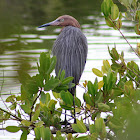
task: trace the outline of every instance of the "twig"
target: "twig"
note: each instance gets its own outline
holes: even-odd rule
[[[132,72],[137,76],[140,78],[140,72],[138,71],[133,67],[133,68],[135,71],[135,72],[126,66],[126,68]],[[127,63],[128,63],[125,59],[124,61]],[[116,62],[121,63],[119,61]],[[135,73],[136,72],[138,73]]]
[[[140,78],[140,75],[139,75],[140,74],[135,68],[133,68],[137,73],[134,72],[133,70],[132,70],[126,66],[126,69],[130,71]],[[126,60],[124,60],[127,63],[127,61]],[[120,62],[119,61],[117,61],[120,64]],[[137,73],[138,73],[138,74]]]
[[[130,79],[131,77],[133,81],[139,85],[140,85],[140,83],[139,83],[128,73],[127,73],[130,77]]]
[[[18,121],[22,121],[22,119],[15,115],[1,108],[0,109],[0,110],[12,116],[18,120]]]
[[[110,18],[111,20],[115,26],[122,36],[126,41],[131,48],[139,58],[140,58],[139,54],[136,52],[128,41],[121,31],[117,26],[114,21],[113,21],[111,17]]]
[[[140,75],[139,75],[132,70],[130,68],[126,67],[129,71],[133,72],[134,74],[140,78]],[[134,70],[136,71],[135,68]]]
[[[87,89],[83,86],[80,84],[77,85],[85,90],[85,92],[87,92]]]
[[[73,117],[73,116],[66,113],[60,112],[62,111],[54,110],[56,111],[67,116],[72,117]]]
[[[42,89],[41,89],[39,94],[35,99],[33,102],[33,104],[31,108],[30,119],[31,122],[31,119],[33,111],[32,111],[37,100],[40,96],[42,91]]]

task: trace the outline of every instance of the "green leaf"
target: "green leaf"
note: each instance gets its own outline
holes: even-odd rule
[[[93,68],[92,71],[94,74],[100,77],[103,77],[103,75],[101,71],[95,68]]]
[[[43,84],[44,79],[42,75],[41,74],[37,74],[31,78],[35,81],[36,81],[37,86],[40,87],[44,87],[44,82]]]
[[[33,122],[37,120],[39,116],[40,112],[40,109],[37,109],[32,117],[31,121]]]
[[[44,105],[46,101],[46,95],[42,90],[41,92],[41,96],[40,100]]]
[[[17,101],[21,101],[21,96],[17,96],[16,99]]]
[[[16,96],[14,95],[9,96],[6,100],[6,102],[11,102],[11,103],[15,102],[15,100]]]
[[[123,16],[121,12],[119,14],[119,19],[121,20]]]
[[[65,109],[66,110],[72,110],[75,109],[70,106],[61,104],[60,104],[61,108]]]
[[[108,72],[111,68],[111,67],[108,60],[103,60],[103,65],[106,72]]]
[[[87,93],[86,92],[83,96],[84,100],[86,103],[87,104],[91,105],[89,106],[94,106],[94,104],[91,96]]]
[[[140,3],[138,3],[138,7],[137,6],[137,1],[139,0],[133,0],[132,5],[134,8],[135,10],[137,7],[139,9],[140,4],[139,6]]]
[[[105,20],[106,24],[110,27],[115,27],[114,23],[112,22],[110,18],[105,18]]]
[[[107,112],[105,111],[110,111],[110,107],[106,104],[102,103],[98,103],[98,106],[99,110],[103,111]]]
[[[61,85],[57,87],[54,89],[54,91],[59,93],[60,92],[63,90],[65,91],[69,89],[71,87],[68,85]],[[74,87],[75,85],[76,84],[71,83],[71,86],[73,84]]]
[[[88,86],[88,93],[92,95],[94,97],[95,96],[95,92],[94,87],[91,81],[88,81],[87,88]]]
[[[126,7],[128,7],[129,3],[129,0],[119,0],[121,4],[125,6]]]
[[[51,138],[51,132],[49,128],[47,126],[46,129],[43,125],[40,129],[42,140],[50,140]]]
[[[44,123],[43,121],[40,121],[34,124],[36,125],[34,126],[38,127],[42,127]]]
[[[26,81],[31,80],[31,76],[26,72],[24,71],[19,70],[21,71],[18,71],[19,77],[18,78],[21,84],[25,85],[26,83]]]
[[[32,98],[33,94],[37,94],[38,92],[38,86],[34,77],[33,76],[30,80],[26,80],[25,84],[22,84],[21,87],[22,87],[21,92],[22,90],[21,95],[21,99],[24,100],[26,99],[31,100],[31,96]],[[24,95],[24,99],[23,97]]]
[[[111,69],[115,71],[121,68],[121,65],[116,63],[111,65]]]
[[[90,136],[88,135],[86,136],[81,136],[75,139],[78,140],[90,140]]]
[[[61,98],[61,94],[59,93],[53,92],[52,91],[53,95],[56,99]]]
[[[39,140],[40,140],[41,136],[40,131],[40,127],[35,127],[34,130],[36,139]]]
[[[31,125],[31,122],[27,120],[22,120],[21,123],[22,124],[25,126],[27,126],[27,127]]]
[[[19,131],[21,128],[16,126],[7,126],[5,129],[10,132],[14,133]]]
[[[116,20],[119,15],[119,10],[117,5],[115,4],[114,3],[111,7],[111,18],[114,20]]]
[[[92,95],[93,101],[98,89],[98,82],[96,77],[94,84],[91,83],[91,81],[88,81],[87,88],[88,86],[88,93]]]
[[[49,54],[45,55],[47,54],[43,52],[43,53],[40,54],[39,63],[40,61],[40,67],[38,64],[38,70],[41,75],[45,76],[45,75],[48,70],[50,66],[50,58]]]
[[[43,125],[40,129],[40,133],[42,140],[45,140],[45,133],[44,129],[45,129]],[[39,132],[38,131],[38,133],[39,133]]]
[[[103,98],[103,92],[99,92],[96,97],[96,101],[95,99],[96,103],[95,101],[96,104],[102,102]]]
[[[2,121],[5,121],[9,119],[11,115],[7,113],[3,114],[2,112],[2,115],[0,111],[0,117]],[[4,119],[5,120],[2,119],[3,117]]]
[[[60,83],[60,81],[59,80],[52,77],[49,81],[47,81],[44,87],[44,90],[47,91],[52,90],[57,87]]]
[[[79,133],[83,133],[87,132],[86,126],[85,125],[82,121],[76,120],[77,123],[76,124],[72,124],[72,126],[73,130]]]
[[[111,6],[113,5],[113,1],[111,0],[104,0],[102,4],[101,5],[101,10],[106,18],[107,17],[111,14]]]
[[[30,113],[31,111],[31,107],[27,105],[21,105],[21,107],[24,111],[26,113]]]
[[[62,100],[66,103],[65,104],[69,105],[73,105],[73,97],[71,93],[67,91],[68,92],[62,91],[61,92],[61,96]]]
[[[101,81],[99,81],[98,84],[98,89],[101,89],[102,88],[104,84],[103,80]]]
[[[129,96],[130,94],[133,90],[133,82],[131,81],[127,81],[124,86],[125,91]]]
[[[60,80],[61,82],[65,77],[65,70],[61,70],[63,71],[59,70],[58,77]]]
[[[115,74],[118,74],[111,71],[110,70],[107,74],[107,75],[106,79],[105,77],[103,78],[104,82],[104,86],[103,87],[107,86],[106,87],[106,90],[109,91],[113,88],[113,85],[114,87],[117,79],[117,75]]]
[[[15,103],[11,105],[8,107],[12,110],[16,109],[16,103]]]
[[[131,77],[133,77],[133,78],[137,75],[133,73],[138,73],[139,72],[139,68],[137,64],[133,61],[130,62],[129,63],[128,61],[127,66],[130,70],[127,70],[128,76],[131,80]],[[132,71],[133,71],[133,72],[132,73]],[[133,79],[132,78],[132,80],[133,80]]]
[[[108,124],[111,129],[115,129],[120,130],[122,127],[118,125],[116,125],[110,121],[109,124]]]
[[[28,131],[25,129],[21,130],[24,132],[21,134],[20,140],[26,140],[27,139]]]
[[[45,104],[47,105],[49,103],[50,99],[50,94],[48,93],[46,93],[46,99]]]
[[[48,108],[52,111],[54,111],[56,103],[58,102],[56,101],[52,99],[52,100],[49,101]]]
[[[68,84],[75,78],[71,77],[67,77],[63,80],[62,81],[63,86],[64,84]]]
[[[116,49],[117,48],[112,48],[111,53],[114,59],[114,60],[118,60],[119,59],[119,55]]]
[[[67,138],[69,140],[73,139],[72,138],[72,133],[68,133]]]
[[[136,11],[135,20],[138,21],[139,27],[140,25],[140,10]],[[139,6],[139,8],[140,9],[140,3],[139,4],[138,8]]]
[[[123,59],[124,56],[124,52],[122,50],[121,55]]]
[[[75,98],[75,105],[79,107],[81,106],[81,103],[80,98],[79,100],[76,96]]]
[[[104,139],[106,136],[106,131],[105,124],[102,118],[97,118],[95,121],[95,131],[100,135],[101,139]]]
[[[133,1],[134,0],[129,0],[129,5],[131,5]]]
[[[58,108],[57,111],[54,112],[59,115],[60,118],[62,112],[62,108]]]
[[[116,25],[118,28],[119,30],[122,26],[122,21],[119,19],[118,18]]]
[[[134,27],[134,31],[135,29],[136,34],[140,35],[140,28],[139,30],[140,26],[139,24],[136,24]]]
[[[56,136],[60,136],[61,135],[61,131],[59,129],[56,133]]]
[[[92,124],[89,126],[89,130],[91,134],[95,132],[95,126],[96,125]]]
[[[51,62],[49,67],[47,71],[47,74],[49,74],[55,69],[56,61],[56,57],[54,55],[51,59]]]
[[[123,90],[120,88],[115,88],[111,90],[111,96],[110,94],[111,98],[112,99],[123,94]]]
[[[49,128],[47,126],[44,131],[45,135],[44,140],[51,140],[51,132]]]

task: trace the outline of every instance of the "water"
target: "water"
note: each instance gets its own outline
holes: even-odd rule
[[[2,87],[2,94],[17,93],[19,93],[20,89],[20,84],[17,78],[18,77],[17,70],[22,69],[27,71],[32,75],[36,74],[37,72],[37,67],[36,63],[38,60],[40,53],[48,51],[51,48],[52,44],[48,50],[45,44],[44,48],[40,48],[40,44],[42,44],[45,42],[49,42],[53,43],[56,38],[60,28],[56,28],[52,33],[52,34],[43,35],[35,34],[28,34],[14,35],[10,38],[1,39],[1,42],[4,43],[6,42],[6,45],[13,47],[13,44],[16,44],[18,40],[20,45],[24,45],[24,48],[23,48],[19,50],[7,50],[2,54],[0,56],[0,84],[1,86],[4,81],[4,83]],[[129,46],[118,31],[110,28],[105,24],[104,19],[105,18],[101,17],[98,26],[99,29],[91,27],[90,26],[92,25],[86,23],[82,25],[82,30],[86,36],[88,41],[88,54],[87,61],[84,72],[81,78],[81,83],[85,80],[89,80],[94,81],[95,77],[92,73],[91,71],[93,67],[100,69],[102,65],[102,60],[106,59],[110,60],[110,58],[107,47],[109,46],[110,48],[114,47],[114,44],[116,44],[116,47],[119,53],[124,50],[125,58],[127,61],[133,60],[139,63],[139,59],[137,57],[134,52],[132,52]],[[140,40],[137,35],[133,32],[128,32],[124,29],[122,29],[123,34],[125,35],[127,39],[134,48],[136,48],[137,42],[140,42]],[[30,47],[31,44],[35,44],[36,48],[34,48]],[[128,22],[124,22],[124,26],[128,27]],[[39,32],[40,32],[40,30],[36,28],[34,29]],[[41,31],[43,32],[45,29],[44,27]],[[91,20],[88,15],[87,19]],[[50,27],[48,28],[52,28],[54,27]],[[90,18],[92,17],[91,15]]]
[[[31,19],[27,18],[24,19],[28,19],[26,24],[24,23],[20,29],[17,24],[18,29],[13,32],[9,27],[5,28],[5,33],[1,36],[0,43],[0,82],[2,98],[5,99],[7,96],[7,94],[11,94],[20,93],[20,84],[18,80],[18,75],[17,70],[21,69],[28,72],[31,76],[37,74],[37,67],[36,63],[38,59],[41,52],[45,52],[51,49],[54,41],[59,33],[61,29],[57,27],[51,27],[38,29],[37,26],[55,19],[58,16],[67,13],[77,18],[81,25],[83,33],[86,35],[88,42],[88,52],[87,61],[84,72],[80,80],[80,84],[86,80],[94,81],[96,77],[92,72],[93,67],[101,70],[102,61],[106,59],[111,62],[107,47],[113,48],[116,43],[116,47],[119,53],[124,50],[124,57],[127,61],[131,61],[131,60],[135,61],[140,66],[140,61],[133,51],[132,52],[129,46],[118,31],[108,27],[105,23],[104,19],[100,12],[100,1],[94,5],[90,0],[86,7],[84,1],[80,1],[80,6],[77,8],[78,3],[74,2],[66,2],[62,3],[62,0],[58,5],[54,5],[52,0],[48,5],[55,6],[51,8],[46,9],[46,18],[40,14],[38,17],[33,15],[32,16],[28,13],[24,16],[31,17]],[[137,43],[140,42],[139,36],[135,34],[133,28],[133,23],[123,20],[123,27],[121,30],[127,39],[133,47],[136,48]],[[0,139],[19,139],[20,135],[20,132],[16,135],[10,133],[10,134],[5,131],[0,131]],[[77,87],[77,95],[82,101],[82,93],[85,91],[81,87]],[[33,12],[37,11],[38,4],[35,4],[32,10]],[[4,125],[13,125],[13,120]],[[17,22],[11,20],[12,23],[8,23],[13,25]],[[60,10],[59,12],[54,8],[56,6]],[[1,107],[4,107],[4,104],[0,101]],[[79,10],[83,7],[85,12]],[[21,23],[21,18],[18,16],[15,18],[19,18]],[[72,9],[70,5],[74,5]],[[14,15],[17,11],[13,11]],[[32,138],[32,134],[28,137]],[[22,6],[18,2],[17,6],[18,5]],[[67,8],[63,7],[67,5]],[[51,16],[47,16],[50,14],[51,12]],[[23,7],[26,8],[25,4]],[[9,32],[6,31],[9,30]],[[101,80],[101,78],[98,79]]]

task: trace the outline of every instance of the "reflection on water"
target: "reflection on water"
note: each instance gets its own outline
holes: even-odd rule
[[[37,29],[39,28],[34,28],[34,32],[38,32],[38,34],[24,34],[16,35],[18,34],[11,35],[11,38],[5,38],[0,40],[3,45],[8,48],[5,52],[1,54],[0,59],[0,83],[1,85],[4,79],[4,85],[3,86],[2,93],[6,94],[11,92],[14,93],[18,93],[19,91],[20,86],[19,82],[17,78],[17,70],[21,69],[27,71],[32,75],[37,73],[37,67],[36,63],[38,60],[39,54],[42,52],[47,51],[52,48],[51,47],[59,32],[60,32],[60,28],[55,28],[52,33],[53,34],[42,35],[40,32],[46,31],[44,27],[43,30]],[[107,49],[107,46],[112,47],[116,44],[117,49],[119,52],[124,51],[125,53],[125,59],[128,60],[133,60],[139,63],[136,55],[131,51],[130,52],[130,48],[126,42],[121,36],[119,32],[108,27],[105,23],[103,17],[101,17],[101,16],[96,19],[98,22],[93,29],[92,24],[86,24],[86,23],[82,25],[82,30],[86,36],[87,37],[89,50],[88,54],[88,58],[84,73],[82,76],[81,81],[82,83],[85,79],[88,80],[94,81],[95,77],[90,70],[94,67],[101,69],[100,68],[102,64],[102,60],[105,59],[110,59]],[[126,30],[122,29],[123,34],[127,37],[128,40],[135,49],[136,47],[137,42],[140,42],[140,40],[137,35],[133,32],[127,32]],[[87,16],[87,21],[95,19],[95,16]],[[124,22],[124,27],[128,27],[128,23],[129,22]],[[48,49],[47,46],[51,46]],[[50,28],[54,28],[52,27],[47,27]],[[131,23],[129,25],[132,26]],[[4,74],[4,78],[3,77]]]

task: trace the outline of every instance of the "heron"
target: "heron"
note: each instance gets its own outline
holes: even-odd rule
[[[78,84],[84,69],[86,63],[88,47],[87,42],[87,40],[84,34],[82,33],[80,25],[78,21],[73,17],[69,15],[64,15],[57,18],[57,19],[51,22],[39,26],[39,28],[43,27],[52,26],[58,26],[62,27],[61,31],[53,45],[52,52],[53,55],[56,56],[56,61],[55,72],[57,77],[59,72],[60,71],[65,70],[65,77],[69,77],[70,76],[74,77],[72,83],[75,83],[75,86],[71,88],[69,88],[69,91],[73,96],[73,100],[75,95],[76,93],[76,85]],[[74,100],[73,101],[74,111],[74,119],[75,118],[75,108],[75,104]],[[74,120],[74,123],[76,123],[76,119],[75,119]],[[66,114],[65,116],[65,121],[66,119]]]

